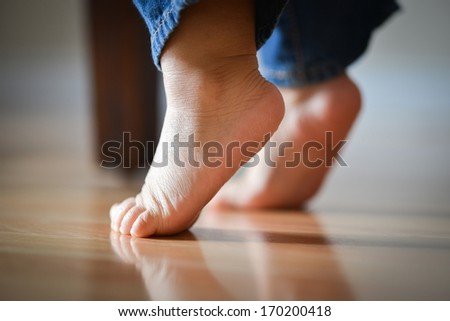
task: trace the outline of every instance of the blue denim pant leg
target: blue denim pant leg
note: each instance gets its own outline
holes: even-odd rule
[[[259,50],[260,68],[263,75],[270,81],[280,86],[300,86],[321,82],[343,73],[350,64],[363,54],[368,45],[372,32],[399,8],[394,0],[255,0],[255,40],[257,48],[263,47]],[[183,9],[203,0],[133,0],[144,19],[150,32],[153,59],[156,66],[160,70],[160,57],[165,44],[174,30],[178,26]]]
[[[160,56],[165,44],[169,38],[170,35],[179,23],[182,10],[185,8],[198,2],[198,0],[133,0],[136,7],[144,19],[150,33],[151,47],[153,60],[157,68],[160,70]]]
[[[150,33],[152,54],[155,65],[160,71],[160,58],[165,44],[174,30],[178,25],[182,15],[182,11],[189,6],[193,5],[202,0],[132,0],[144,19]],[[255,40],[257,48],[260,48],[270,36],[285,5],[288,0],[255,0]]]
[[[342,74],[350,64],[360,57],[366,51],[373,31],[379,26],[393,13],[400,8],[394,0],[290,0],[284,10],[272,35],[258,53],[261,73],[270,81],[279,86],[303,86],[322,82]]]

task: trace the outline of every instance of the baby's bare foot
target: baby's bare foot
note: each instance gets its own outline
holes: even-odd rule
[[[309,142],[316,142],[325,147],[326,132],[332,132],[333,146],[344,140],[354,121],[360,109],[361,100],[358,88],[345,74],[325,83],[304,88],[287,88],[281,90],[286,106],[285,116],[277,131],[271,139],[278,147],[282,143],[293,142],[293,148],[284,149],[284,155],[279,154],[280,150],[275,148],[270,150],[271,159],[276,166],[269,166],[264,161],[264,150],[260,151],[259,156],[260,162],[258,166],[245,169],[243,176],[229,181],[218,194],[210,204],[214,207],[255,208],[259,209],[270,208],[298,208],[317,193],[329,169],[327,157],[324,150],[310,149],[309,155],[302,154],[302,157],[308,157],[312,162],[316,160],[323,161],[322,166],[310,166],[303,160],[299,166],[293,167],[285,166],[294,159],[293,154],[303,151],[303,146]]]
[[[263,80],[256,70],[245,71],[241,68],[231,77],[232,81],[222,80],[218,82],[207,77],[197,84],[199,90],[195,95],[193,90],[189,91],[191,97],[169,98],[169,104],[161,137],[154,161],[160,163],[166,158],[169,165],[162,167],[154,167],[150,169],[141,192],[136,198],[130,198],[111,208],[112,229],[125,234],[131,234],[137,237],[142,237],[157,234],[169,234],[179,232],[190,227],[196,219],[200,211],[239,167],[241,163],[248,160],[250,155],[241,150],[246,142],[257,142],[254,152],[260,149],[265,135],[275,131],[282,116],[282,99],[276,88]],[[184,142],[189,141],[189,135],[194,135],[192,141],[203,147],[210,141],[223,147],[223,156],[209,161],[203,158],[199,151],[203,148],[196,148],[197,152],[193,153],[193,149],[181,148],[178,155],[174,154],[171,147],[175,139]],[[165,142],[169,146],[168,155],[161,147]],[[192,80],[177,79],[180,83],[187,82],[192,84]],[[216,161],[222,162],[220,166],[216,166]],[[166,86],[169,82],[165,74]],[[184,161],[184,167],[179,165]],[[226,146],[233,146],[232,150]]]
[[[278,89],[263,78],[258,71],[254,33],[254,10],[252,1],[232,0],[228,1],[208,0],[184,10],[180,24],[165,47],[161,60],[167,103],[167,110],[159,144],[153,161],[160,163],[167,159],[167,166],[152,166],[138,195],[112,207],[110,212],[112,229],[123,234],[130,234],[137,237],[177,233],[190,227],[195,221],[201,210],[240,166],[263,146],[263,141],[276,130],[283,116],[283,101]],[[220,147],[223,151],[214,159],[205,158],[206,147],[212,154]],[[175,149],[176,142],[192,142],[190,148]]]

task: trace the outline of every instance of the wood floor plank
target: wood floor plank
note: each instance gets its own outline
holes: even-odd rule
[[[246,211],[217,212],[206,209],[191,230],[172,237],[144,239],[134,239],[110,231],[108,210],[111,204],[138,192],[142,176],[130,179],[99,168],[90,160],[81,158],[74,148],[58,153],[21,150],[15,152],[12,146],[7,157],[2,157],[0,167],[0,300],[212,300],[216,299],[243,300],[450,300],[450,216],[433,213],[366,212],[356,209],[352,211]]]

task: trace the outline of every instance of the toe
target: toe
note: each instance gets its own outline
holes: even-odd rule
[[[132,226],[131,231],[131,235],[135,237],[147,237],[153,235],[157,231],[158,221],[157,216],[153,215],[152,216],[150,211],[146,210],[136,219]]]
[[[130,197],[118,205],[113,206],[110,211],[111,222],[111,226],[112,230],[117,231],[119,231],[120,226],[123,218],[130,209],[135,205],[135,201],[133,197]]]
[[[145,211],[145,208],[137,205],[133,207],[126,213],[121,222],[120,229],[120,233],[125,234],[130,234],[130,231],[133,225],[133,224],[139,216],[141,214]]]

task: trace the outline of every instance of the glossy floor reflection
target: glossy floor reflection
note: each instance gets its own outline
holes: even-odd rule
[[[255,212],[216,212],[206,210],[191,230],[176,236],[147,239],[135,239],[109,232],[108,208],[112,201],[130,194],[135,187],[107,188],[115,182],[92,175],[91,182],[104,182],[105,186],[96,186],[75,175],[71,178],[71,185],[51,184],[53,176],[47,176],[44,165],[33,184],[18,186],[0,185],[0,299],[9,300],[264,300],[450,300],[450,219],[445,215],[409,215],[354,212]],[[60,171],[53,161],[47,172]],[[41,174],[46,183],[42,185]]]
[[[161,300],[173,299],[180,300],[290,300],[352,299],[351,292],[336,260],[332,252],[332,247],[325,238],[318,223],[313,216],[302,213],[210,213],[205,213],[201,221],[190,231],[171,238],[147,239],[136,239],[111,232],[111,244],[118,256],[125,262],[134,264],[141,273],[150,299]],[[298,224],[302,227],[295,232],[287,230],[282,226],[294,226]]]
[[[295,212],[206,212],[191,231],[171,238],[145,239],[136,239],[111,233],[112,248],[123,261],[134,265],[141,274],[150,299],[203,300],[229,299],[236,300],[339,300],[360,299],[371,300],[450,299],[450,242],[446,219],[438,219],[432,224],[419,217],[404,218],[361,214],[311,214]]]

